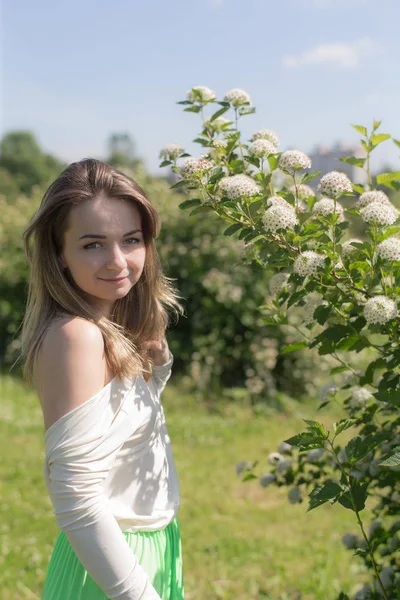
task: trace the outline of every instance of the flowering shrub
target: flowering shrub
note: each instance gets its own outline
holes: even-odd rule
[[[256,112],[248,93],[240,89],[229,90],[219,102],[215,92],[207,88],[193,88],[182,103],[185,111],[199,113],[202,119],[202,130],[196,140],[204,152],[197,160],[207,161],[207,169],[201,170],[201,177],[194,178],[177,164],[182,156],[163,161],[181,178],[173,185],[197,196],[181,203],[180,208],[192,208],[191,215],[211,210],[230,225],[223,234],[230,236],[237,234],[247,245],[247,258],[270,271],[270,301],[260,307],[263,323],[283,328],[291,325],[288,317],[294,308],[300,308],[303,318],[294,328],[304,338],[286,346],[280,354],[317,348],[321,359],[328,357],[337,365],[330,368],[330,378],[320,389],[320,410],[332,401],[342,402],[343,418],[329,429],[317,420],[305,420],[306,429],[284,441],[266,458],[271,470],[259,476],[260,486],[288,486],[288,498],[291,503],[303,503],[304,492],[308,490],[308,512],[325,503],[336,504],[354,512],[361,534],[346,533],[342,541],[371,570],[371,582],[353,592],[352,600],[383,598],[393,600],[400,597],[399,521],[392,520],[399,513],[400,447],[399,418],[400,396],[400,321],[398,311],[400,288],[400,213],[383,191],[371,189],[370,154],[378,145],[392,136],[378,132],[381,122],[374,121],[371,132],[359,125],[354,126],[361,134],[365,158],[347,157],[340,160],[366,169],[368,185],[353,184],[345,174],[335,170],[323,175],[316,193],[307,183],[322,175],[316,171],[304,171],[311,168],[311,159],[301,150],[278,151],[279,137],[273,130],[261,129],[253,134],[248,144],[242,140],[238,124],[240,117]],[[350,215],[361,221],[366,229],[367,242],[355,237],[344,239]],[[391,190],[400,189],[400,172],[379,174],[377,182]],[[244,480],[256,478],[251,462],[243,461],[237,464],[237,474],[244,473]],[[367,531],[361,516],[368,499],[373,505],[374,520]],[[370,352],[365,370],[356,369],[355,355],[366,350]],[[216,103],[219,109],[206,119],[203,108]],[[345,430],[354,435],[341,447],[338,441]],[[230,110],[235,114],[230,122],[221,116]],[[342,591],[338,600],[348,600],[349,596]],[[348,352],[348,359],[344,361],[339,351]]]

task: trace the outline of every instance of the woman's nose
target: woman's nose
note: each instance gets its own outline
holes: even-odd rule
[[[127,264],[126,258],[125,258],[124,254],[118,244],[117,244],[111,248],[110,255],[108,261],[108,268],[114,267],[119,269],[124,268]]]

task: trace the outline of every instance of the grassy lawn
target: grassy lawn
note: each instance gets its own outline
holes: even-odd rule
[[[367,580],[360,562],[342,546],[341,537],[346,532],[358,533],[354,514],[340,506],[325,505],[306,514],[307,500],[300,505],[290,505],[286,498],[287,490],[283,488],[262,488],[256,480],[242,482],[235,472],[235,464],[242,460],[259,460],[256,470],[258,475],[267,471],[266,456],[277,448],[278,443],[303,429],[302,418],[317,418],[328,425],[344,416],[338,406],[318,415],[312,408],[287,400],[285,415],[274,412],[255,417],[248,407],[224,401],[218,411],[209,411],[190,396],[179,392],[172,379],[162,397],[181,487],[181,504],[179,519],[181,528],[186,600],[241,600],[260,599],[283,600],[335,600],[341,588],[348,593],[356,582]],[[42,413],[36,396],[17,380],[6,375],[1,377],[0,448],[2,459],[0,466],[0,578],[1,600],[39,599],[57,530],[42,473],[44,450]],[[368,508],[361,514],[367,525],[370,519]]]

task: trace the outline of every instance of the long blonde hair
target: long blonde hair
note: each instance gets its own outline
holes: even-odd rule
[[[184,309],[177,299],[182,297],[178,295],[169,278],[164,275],[154,241],[160,234],[160,217],[143,190],[133,179],[106,163],[92,158],[70,164],[46,190],[39,208],[33,216],[23,234],[26,255],[30,265],[28,296],[21,332],[21,357],[24,362],[23,374],[28,383],[32,384],[35,361],[46,331],[55,317],[65,315],[77,316],[95,323],[101,330],[104,341],[106,358],[115,376],[124,377],[145,373],[146,382],[150,380],[152,362],[144,351],[143,343],[149,340],[162,339],[170,322],[167,307],[173,310],[177,321]],[[134,203],[141,215],[143,236],[146,249],[146,258],[142,275],[126,296],[116,300],[110,319],[106,318],[85,300],[81,290],[74,282],[68,270],[63,270],[58,258],[63,248],[64,233],[68,228],[68,217],[72,206],[95,198],[100,195],[118,199],[124,199]]]

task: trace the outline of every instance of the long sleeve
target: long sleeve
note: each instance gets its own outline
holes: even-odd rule
[[[161,600],[127,541],[108,505],[108,500],[103,491],[103,484],[116,455],[126,439],[132,432],[132,423],[126,418],[121,391],[117,384],[107,387],[53,424],[45,433],[46,451],[45,466],[49,493],[58,526],[66,535],[78,558],[89,574],[110,600]]]
[[[169,352],[169,359],[165,364],[161,365],[153,365],[152,370],[152,376],[150,380],[154,382],[155,389],[158,396],[160,396],[166,385],[168,381],[171,376],[173,361],[174,363],[174,358],[170,349]]]

